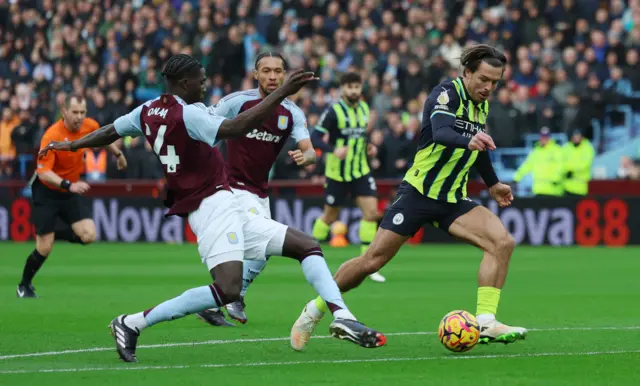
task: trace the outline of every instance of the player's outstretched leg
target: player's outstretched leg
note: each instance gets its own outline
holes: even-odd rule
[[[244,298],[248,288],[259,274],[263,271],[269,258],[268,256],[265,260],[245,260],[243,263],[243,281],[240,300],[229,304],[226,307],[229,316],[233,319],[243,324],[246,324],[248,320],[245,310],[245,305]]]
[[[515,241],[505,228],[497,216],[483,206],[477,206],[465,214],[457,218],[448,229],[450,234],[467,241],[483,250],[484,252],[478,276],[477,312],[476,317],[480,327],[480,343],[511,343],[525,338],[527,334],[526,328],[508,326],[496,320],[496,315],[501,292],[507,275],[509,262],[515,246]]]
[[[371,245],[364,255],[345,262],[334,276],[335,281],[339,289],[343,293],[358,286],[371,274],[376,272],[389,262],[408,238],[385,229],[379,229]],[[291,335],[291,342],[293,349],[302,350],[310,338],[315,328],[325,313],[332,310],[330,305],[324,297],[320,296],[307,304],[292,328]],[[339,335],[339,331],[332,331],[332,335]]]
[[[117,351],[121,359],[127,362],[137,362],[136,351],[138,337],[143,329],[161,322],[173,320],[211,308],[223,306],[240,298],[240,292],[242,285],[242,263],[241,259],[242,251],[226,252],[227,257],[220,257],[219,261],[224,261],[210,270],[214,283],[209,285],[190,289],[179,296],[164,302],[145,311],[129,315],[121,315],[115,318],[109,325],[116,344]],[[240,257],[231,255],[233,254],[240,254]]]
[[[331,274],[319,245],[307,235],[295,229],[288,227],[283,248],[283,256],[294,258],[300,261],[303,272],[308,282],[313,286],[335,318],[330,327],[330,334],[339,339],[347,340],[366,348],[373,348],[383,346],[386,342],[386,338],[380,333],[369,328],[356,320],[355,316],[350,312],[343,300],[340,291]],[[309,339],[318,321],[322,318],[322,313],[303,312],[293,327],[291,333],[291,346],[296,350],[302,350]]]

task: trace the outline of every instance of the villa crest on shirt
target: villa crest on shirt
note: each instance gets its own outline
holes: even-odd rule
[[[296,143],[309,137],[305,116],[301,109],[289,100],[285,99],[270,115],[243,137],[227,140],[227,163],[231,186],[254,193],[260,197],[267,197],[269,173],[279,154],[289,138],[292,137]],[[234,118],[239,114],[257,105],[262,101],[262,97],[258,89],[254,89],[230,94],[224,98],[216,105],[209,108],[210,113],[230,119]]]

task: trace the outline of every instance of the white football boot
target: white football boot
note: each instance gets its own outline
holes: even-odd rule
[[[290,337],[290,343],[292,348],[297,351],[302,351],[307,343],[310,339],[316,327],[322,319],[322,316],[316,317],[312,316],[307,310],[308,304],[303,310],[299,317],[294,324],[291,330]]]
[[[496,343],[502,343],[507,344],[516,342],[516,341],[525,339],[528,331],[522,327],[514,327],[506,325],[498,321],[495,318],[482,325],[479,321],[480,333],[479,343],[483,344]]]
[[[372,273],[374,274],[369,275],[369,278],[376,282],[382,283],[386,281],[386,278],[378,272]]]

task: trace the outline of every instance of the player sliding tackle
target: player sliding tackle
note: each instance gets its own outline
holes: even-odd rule
[[[148,102],[93,133],[75,141],[53,142],[41,151],[56,150],[74,151],[81,148],[104,146],[123,136],[145,136],[163,165],[168,187],[166,205],[170,208],[166,215],[186,216],[197,238],[199,252],[214,281],[212,284],[191,289],[176,297],[147,310],[130,315],[120,315],[111,322],[110,326],[120,358],[128,362],[138,361],[135,354],[139,332],[153,325],[240,300],[242,284],[243,259],[264,259],[264,255],[282,255],[299,260],[305,277],[324,301],[336,318],[329,328],[333,336],[354,342],[364,347],[380,347],[387,341],[383,335],[359,323],[347,308],[333,279],[318,245],[301,232],[269,219],[249,213],[241,207],[230,189],[222,155],[215,145],[219,140],[243,136],[268,116],[288,96],[296,93],[305,85],[317,79],[312,72],[294,71],[285,83],[256,106],[230,119],[208,114],[203,103],[206,79],[203,67],[198,61],[187,55],[176,55],[168,60],[163,72],[167,82],[167,94]]]
[[[344,263],[334,277],[342,292],[346,292],[360,285],[367,276],[379,270],[393,258],[404,243],[426,223],[432,224],[454,236],[480,248],[484,253],[478,276],[477,309],[476,317],[480,327],[480,343],[498,342],[510,343],[524,338],[528,332],[525,328],[508,326],[497,321],[495,316],[515,242],[497,216],[484,207],[467,198],[466,184],[470,167],[474,165],[489,188],[490,195],[503,207],[509,206],[513,199],[510,187],[498,181],[487,151],[496,149],[493,140],[485,133],[489,97],[502,77],[506,62],[505,56],[494,48],[486,45],[477,45],[466,50],[460,58],[464,76],[439,84],[431,93],[425,102],[419,146],[414,162],[398,189],[397,196],[383,219],[370,248],[363,255]],[[321,298],[308,303],[291,331],[291,342],[307,342],[327,307]]]
[[[271,218],[268,190],[269,174],[280,152],[290,137],[295,140],[297,149],[288,153],[298,166],[305,166],[315,162],[316,156],[307,128],[307,123],[303,111],[289,99],[285,99],[270,115],[245,136],[227,141],[227,169],[231,188],[235,196],[243,208],[260,216]],[[288,66],[284,58],[278,52],[265,52],[258,55],[255,62],[254,79],[258,80],[258,88],[250,90],[236,92],[224,97],[217,105],[208,107],[209,113],[231,119],[259,103],[267,96],[278,89],[284,81]],[[243,284],[240,301],[228,304],[226,308],[229,316],[243,324],[247,322],[244,297],[249,286],[265,267],[269,256],[264,259],[245,260],[243,264]],[[221,309],[211,309],[196,314],[204,321],[215,326],[234,326],[225,317]]]

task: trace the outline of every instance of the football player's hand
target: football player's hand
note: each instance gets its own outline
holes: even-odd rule
[[[48,152],[48,151],[52,150],[71,151],[70,145],[71,141],[52,141],[39,151],[38,156],[41,157],[45,156]]]
[[[306,160],[304,155],[302,151],[300,150],[292,150],[294,151],[289,151],[288,154],[294,161],[298,166],[305,164],[307,160]]]
[[[79,194],[83,194],[90,190],[90,185],[83,181],[77,181],[79,182],[72,183],[69,188],[69,191],[73,193]]]
[[[119,156],[117,158],[117,169],[120,171],[126,169],[128,164],[125,155],[121,152]]]
[[[294,95],[303,87],[311,82],[320,79],[312,72],[306,72],[301,69],[297,69],[292,72],[285,81],[281,87],[286,96]]]
[[[348,147],[347,146],[343,146],[335,149],[333,154],[337,156],[340,160],[344,160],[346,157],[348,151]]]
[[[501,207],[505,207],[510,206],[514,198],[512,191],[510,186],[502,183],[497,183],[489,189],[490,194],[499,205]]]
[[[370,157],[375,157],[377,154],[377,150],[378,152],[377,146],[371,143],[367,144],[367,155]]]
[[[488,134],[480,132],[473,136],[468,145],[469,150],[475,151],[476,150],[480,151],[491,150],[495,150],[496,148],[492,138]]]

